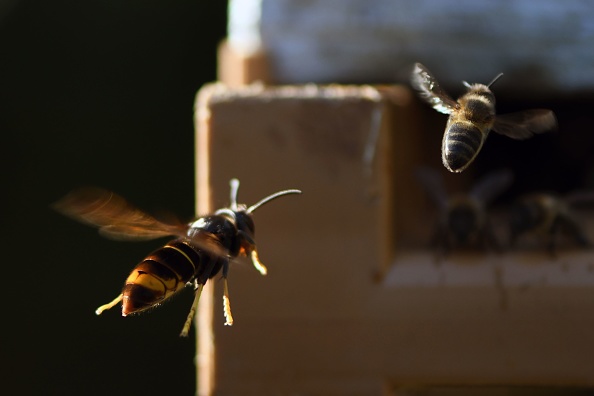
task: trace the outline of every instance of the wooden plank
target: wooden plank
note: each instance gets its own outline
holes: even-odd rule
[[[269,83],[273,83],[273,77],[270,73],[269,68],[269,61],[265,52],[261,49],[247,52],[243,51],[238,51],[230,45],[229,41],[225,40],[219,45],[218,52],[218,64],[217,76],[218,80],[229,86],[240,86],[256,82]]]

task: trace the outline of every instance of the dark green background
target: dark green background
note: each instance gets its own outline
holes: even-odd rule
[[[193,330],[189,340],[177,337],[193,299],[189,291],[150,314],[122,319],[117,308],[97,318],[93,310],[116,296],[131,268],[160,243],[116,243],[99,237],[95,231],[50,211],[49,204],[79,185],[98,185],[117,191],[145,209],[170,209],[184,217],[192,216],[194,200],[193,100],[200,85],[215,79],[216,47],[225,34],[226,1],[168,0],[113,0],[91,1],[69,0],[19,0],[0,3],[0,100],[2,228],[2,300],[0,394],[121,395],[153,395],[192,394],[195,390]]]

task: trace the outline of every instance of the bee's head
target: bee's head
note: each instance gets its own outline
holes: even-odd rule
[[[480,97],[490,107],[495,105],[495,97],[491,90],[491,86],[503,76],[503,73],[499,73],[490,83],[486,85],[478,83],[473,84],[463,81],[464,86],[469,90],[468,93],[475,97]]]
[[[482,84],[471,84],[465,83],[465,84],[469,90],[467,94],[474,94],[471,96],[478,96],[483,98],[490,103],[495,104],[495,97],[491,90],[489,86]]]

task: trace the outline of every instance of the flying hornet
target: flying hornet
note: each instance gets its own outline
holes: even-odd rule
[[[230,206],[186,224],[172,224],[163,222],[133,206],[124,199],[110,191],[97,188],[86,188],[75,190],[53,205],[58,212],[99,229],[100,234],[109,238],[121,240],[149,240],[172,235],[176,238],[150,254],[134,268],[126,280],[122,291],[114,300],[97,308],[96,313],[98,315],[122,302],[122,316],[139,313],[161,304],[188,285],[193,285],[195,292],[195,297],[180,335],[187,337],[204,285],[221,271],[224,284],[224,313],[227,325],[233,325],[227,281],[230,262],[239,256],[249,257],[257,270],[264,275],[267,269],[259,260],[254,239],[255,231],[252,215],[254,211],[267,202],[282,196],[302,193],[295,189],[283,190],[266,197],[250,207],[237,203],[238,179],[231,179]]]

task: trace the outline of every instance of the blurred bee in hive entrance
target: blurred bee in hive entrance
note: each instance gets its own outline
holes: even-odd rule
[[[542,109],[535,109],[495,116],[495,97],[490,88],[503,74],[496,76],[488,85],[463,83],[468,91],[456,100],[452,99],[439,85],[436,79],[424,65],[416,63],[412,72],[411,81],[413,87],[418,91],[420,96],[437,111],[449,115],[442,142],[442,161],[445,167],[451,172],[459,173],[466,169],[480,151],[488,135],[491,130],[514,139],[526,139],[536,134],[556,129],[557,123],[554,113],[550,110]]]
[[[87,188],[75,190],[53,205],[54,209],[65,215],[87,224],[99,227],[99,232],[106,237],[119,240],[148,240],[168,236],[178,237],[149,255],[133,269],[126,281],[121,294],[109,303],[101,306],[95,311],[98,315],[122,302],[122,315],[135,314],[159,305],[188,285],[194,285],[195,297],[189,313],[180,335],[187,336],[197,307],[203,286],[221,271],[224,284],[224,313],[227,325],[233,324],[230,306],[227,279],[230,261],[241,256],[248,257],[259,272],[266,275],[266,268],[259,260],[254,239],[255,230],[252,214],[257,208],[278,197],[290,194],[301,194],[299,190],[292,189],[280,191],[264,198],[250,207],[237,203],[238,180],[232,178],[230,206],[186,224],[176,224],[163,222],[129,204],[126,200],[112,192],[97,188]]]
[[[588,191],[577,191],[561,197],[551,193],[537,192],[519,197],[510,208],[510,246],[515,247],[521,237],[531,236],[536,239],[545,242],[550,255],[556,257],[558,237],[563,235],[572,239],[581,247],[590,247],[591,243],[583,228],[574,209],[582,205],[594,205],[594,192]]]
[[[461,193],[450,195],[446,192],[443,179],[440,173],[433,169],[425,168],[419,168],[416,174],[418,180],[431,198],[439,211],[435,234],[433,240],[437,253],[435,258],[438,262],[445,257],[453,247],[459,248],[478,247],[483,249],[488,248],[499,250],[500,245],[493,231],[492,225],[487,212],[487,208],[493,200],[508,188],[513,180],[513,173],[508,170],[501,170],[492,172],[484,176],[475,183],[468,193]]]

